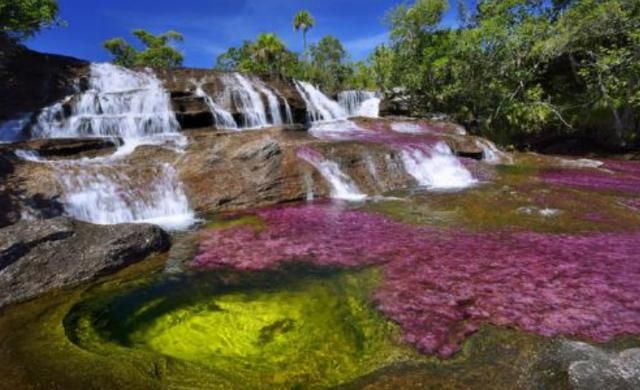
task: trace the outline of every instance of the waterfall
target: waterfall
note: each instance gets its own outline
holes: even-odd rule
[[[139,183],[120,171],[118,164],[95,164],[88,161],[78,164],[55,164],[59,179],[65,191],[64,199],[66,213],[78,219],[98,224],[113,224],[129,222],[157,224],[169,229],[176,230],[186,229],[193,223],[194,213],[189,207],[188,200],[173,167],[165,162],[157,166],[148,168],[148,173],[141,169],[137,176],[148,176],[149,181],[142,189]]]
[[[22,153],[21,157],[51,165],[64,191],[62,198],[66,214],[78,219],[99,224],[134,223],[155,223],[170,229],[183,229],[194,223],[194,215],[181,184],[173,167],[167,163],[152,164],[137,168],[124,161],[124,157],[133,152],[138,145],[163,145],[168,139],[175,142],[179,148],[185,146],[186,138],[179,133],[179,125],[171,108],[169,96],[158,79],[149,71],[136,72],[109,64],[92,64],[90,70],[89,89],[44,109],[32,131],[33,137],[44,138],[120,137],[125,143],[112,156],[89,159],[48,161],[28,153]],[[64,113],[70,110],[68,118]]]
[[[321,154],[314,150],[309,148],[303,148],[298,151],[298,156],[316,168],[331,187],[331,198],[353,201],[359,201],[365,199],[367,196],[361,192],[357,186],[350,177],[340,170],[339,165],[335,162],[325,159]]]
[[[455,156],[447,144],[443,142],[439,142],[435,146],[427,148],[411,147],[405,147],[401,154],[402,160],[406,170],[420,185],[433,189],[459,189],[469,187],[477,182],[472,175],[460,162]]]
[[[136,72],[110,64],[92,64],[90,68],[89,90],[47,108],[39,115],[37,123],[32,130],[32,136],[36,138],[73,138],[91,136],[99,136],[120,137],[126,140],[157,135],[177,135],[180,127],[170,107],[170,96],[164,89],[160,81],[150,71]],[[65,105],[71,106],[71,114],[68,118],[64,114]]]
[[[328,121],[340,119],[344,119],[348,116],[346,111],[336,102],[332,100],[325,95],[318,89],[309,83],[301,81],[295,81],[296,88],[306,104],[310,122],[323,121]]]
[[[476,144],[483,152],[483,160],[491,164],[509,164],[513,163],[511,156],[499,150],[491,141],[480,138],[475,138]]]
[[[346,112],[349,117],[359,116],[366,117],[379,117],[379,108],[381,100],[377,93],[369,91],[352,90],[350,91],[344,91],[338,94],[338,102],[340,105]]]
[[[285,105],[286,123],[289,124],[294,124],[293,116],[291,108],[286,98],[282,96],[281,97]]]
[[[259,91],[267,97],[271,118],[271,124],[276,126],[280,126],[284,124],[281,113],[280,108],[280,104],[278,99],[274,93],[260,80],[256,78],[255,84]]]
[[[266,127],[268,124],[265,106],[261,96],[255,89],[249,80],[244,76],[238,73],[230,75],[223,75],[221,79],[230,97],[231,103],[235,108],[239,112],[243,115],[243,123],[238,127],[245,128],[257,128]]]
[[[214,118],[214,122],[217,128],[224,129],[237,129],[238,127],[233,117],[229,112],[225,110],[219,105],[202,89],[202,85],[199,83],[194,83],[196,86],[195,94],[196,96],[204,98],[205,102],[209,108]]]

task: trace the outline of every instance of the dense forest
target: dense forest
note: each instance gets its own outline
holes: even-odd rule
[[[347,89],[376,89],[397,105],[396,111],[415,116],[446,114],[475,132],[488,136],[503,144],[527,145],[527,140],[561,136],[585,137],[611,147],[624,148],[637,147],[640,141],[640,1],[630,0],[481,0],[475,9],[468,9],[463,1],[458,2],[458,19],[454,27],[445,27],[442,21],[451,3],[446,0],[418,0],[396,6],[383,18],[389,29],[389,42],[377,47],[365,61],[353,61],[338,38],[329,35],[309,44],[307,34],[317,23],[309,12],[303,10],[293,18],[292,27],[301,33],[305,50],[300,54],[288,49],[282,39],[273,33],[262,33],[253,40],[229,49],[215,60],[215,69],[308,80],[329,93]],[[141,29],[133,32],[142,45],[132,45],[122,38],[114,38],[104,43],[115,63],[125,66],[173,67],[182,65],[183,56],[173,43],[183,41],[183,36],[173,30],[156,36]],[[65,24],[57,18],[57,5],[55,0],[0,1],[0,21],[5,35],[18,40],[30,37],[43,27]]]

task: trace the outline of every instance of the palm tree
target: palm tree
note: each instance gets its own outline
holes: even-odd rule
[[[308,31],[315,26],[315,21],[312,15],[307,10],[302,10],[297,13],[294,18],[293,25],[295,30],[298,31],[302,30],[303,34],[303,38],[304,52],[306,55],[307,51],[307,42],[306,35]]]

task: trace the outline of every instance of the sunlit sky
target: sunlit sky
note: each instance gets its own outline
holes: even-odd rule
[[[118,36],[134,41],[129,33],[139,27],[157,34],[170,29],[184,33],[185,41],[178,47],[185,56],[185,66],[209,68],[214,65],[216,56],[232,46],[237,46],[247,39],[253,39],[260,32],[275,32],[285,41],[290,49],[297,51],[302,50],[302,35],[293,31],[292,18],[298,10],[307,9],[314,15],[317,25],[308,35],[310,43],[317,41],[325,35],[331,34],[339,38],[354,59],[365,59],[373,48],[387,39],[387,30],[383,22],[385,12],[403,1],[393,0],[107,0],[59,0],[62,19],[66,21],[67,26],[45,30],[26,43],[29,47],[40,51],[67,55],[93,61],[108,61],[110,57],[101,45],[104,40]],[[456,2],[453,1],[444,23],[450,25],[454,23],[457,15]]]

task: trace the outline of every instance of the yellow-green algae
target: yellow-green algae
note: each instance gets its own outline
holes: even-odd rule
[[[245,383],[248,387],[311,386],[330,386],[346,382],[393,362],[420,359],[419,355],[408,347],[400,345],[398,328],[385,320],[370,306],[369,295],[377,280],[377,272],[370,270],[354,272],[295,270],[245,276],[235,275],[239,280],[219,279],[212,275],[196,276],[156,283],[113,297],[102,296],[77,304],[65,321],[68,336],[83,349],[101,353],[108,353],[126,348],[133,351],[145,351],[206,369],[230,383]]]
[[[510,329],[487,326],[468,339],[461,351],[449,359],[421,356],[397,343],[398,330],[369,307],[368,296],[379,276],[375,270],[349,272],[298,270],[248,278],[231,275],[204,276],[184,279],[158,279],[154,274],[167,257],[159,257],[130,268],[103,282],[66,291],[58,291],[33,301],[5,309],[0,316],[0,389],[192,389],[327,388],[336,384],[346,388],[389,389],[461,389],[568,388],[566,373],[562,368],[548,365],[545,355],[553,352],[555,340]],[[222,307],[235,309],[248,324],[230,319],[225,326],[205,324],[205,330],[187,326],[209,316],[215,318]],[[205,337],[198,346],[199,335],[211,332],[207,327],[229,334],[228,338],[218,335],[219,344],[228,340],[218,357],[204,354],[210,344]],[[640,346],[637,336],[610,342],[611,350]],[[294,324],[281,315],[295,319],[311,316],[310,321],[297,331]],[[268,306],[251,313],[258,301]],[[336,351],[321,346],[331,342]],[[283,363],[294,360],[292,366]]]

